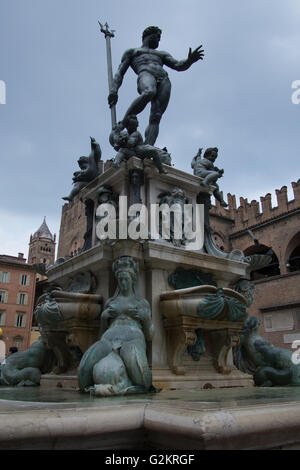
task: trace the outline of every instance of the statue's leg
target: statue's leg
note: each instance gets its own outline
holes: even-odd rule
[[[160,157],[160,153],[159,151],[155,151],[153,155],[153,160],[155,164],[159,171],[159,173],[162,173],[167,174],[168,172],[167,170],[163,168],[162,163]]]
[[[140,96],[134,100],[128,109],[123,119],[123,121],[130,115],[136,115],[142,112],[145,108],[149,102],[151,102],[156,95],[157,91],[156,80],[153,75],[148,72],[144,71],[139,74],[138,79],[138,91]]]
[[[229,206],[228,205],[224,200],[222,196],[222,193],[220,192],[218,184],[214,183],[214,184],[217,188],[214,192],[214,194],[213,192],[215,198],[220,202],[221,206],[225,207]]]
[[[122,151],[118,151],[113,162],[113,166],[117,168],[121,167],[120,166],[120,164],[125,158],[125,156],[123,152]]]
[[[145,390],[149,390],[151,386],[152,380],[152,376],[151,371],[149,367],[147,358],[146,353],[144,347],[141,343],[137,343],[136,341],[132,341],[124,344],[120,351],[120,355],[124,362],[129,377],[134,385],[143,386]]]
[[[61,198],[64,200],[71,201],[80,191],[87,183],[85,182],[78,182],[76,183],[75,183],[73,188],[70,193],[69,196]]]
[[[159,133],[159,126],[162,116],[166,109],[168,105],[170,97],[171,91],[171,83],[169,79],[165,78],[158,86],[156,95],[151,102],[151,107],[149,123],[145,133],[145,144],[154,145]]]
[[[153,161],[158,169],[160,173],[169,173],[163,167],[160,158],[161,150],[157,148],[147,144],[148,145],[141,145],[136,147],[137,154],[141,155],[141,157],[149,159],[153,159]]]
[[[79,365],[78,372],[78,379],[79,387],[80,391],[84,391],[85,389],[94,385],[93,376],[93,369],[95,364],[112,351],[112,347],[111,343],[104,338],[103,338],[92,345],[84,354]]]
[[[216,182],[219,177],[219,173],[215,171],[209,171],[202,182],[203,185],[206,185],[211,184],[216,185]]]

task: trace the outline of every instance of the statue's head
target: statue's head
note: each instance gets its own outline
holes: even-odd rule
[[[158,47],[162,32],[161,29],[155,26],[148,26],[144,31],[142,36],[143,42],[147,41],[148,48],[155,49]]]
[[[205,158],[213,162],[215,161],[218,155],[218,148],[214,147],[216,148],[208,148],[205,150],[204,157]]]
[[[241,331],[241,334],[244,335],[248,335],[258,330],[261,322],[259,321],[261,320],[256,317],[254,317],[250,315],[248,315],[244,323],[243,328]]]
[[[104,185],[102,187],[101,185],[97,192],[98,194],[98,203],[100,204],[104,202],[110,201],[112,199],[113,193],[112,187]]]
[[[130,133],[131,133],[137,130],[139,123],[136,115],[132,114],[130,114],[123,120],[123,124],[128,131]]]
[[[128,256],[122,256],[115,261],[112,266],[113,271],[120,287],[125,283],[126,285],[129,281],[133,287],[137,279],[138,271],[139,266],[137,261],[135,261],[132,257]]]
[[[161,152],[160,155],[161,162],[163,163],[171,166],[171,155],[166,147],[164,147]]]
[[[181,188],[175,187],[176,188],[172,189],[171,194],[172,197],[177,198],[184,200],[185,198],[185,193]]]
[[[248,280],[244,279],[240,279],[237,283],[235,287],[235,290],[241,294],[246,298],[247,302],[247,307],[251,307],[249,306],[253,303],[254,297],[254,284]]]
[[[87,168],[88,166],[88,161],[89,161],[88,157],[82,156],[78,159],[78,163],[79,167],[83,170]]]

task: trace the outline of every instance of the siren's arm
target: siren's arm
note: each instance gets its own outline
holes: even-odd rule
[[[112,307],[108,306],[102,313],[100,322],[101,330],[102,334],[108,329],[110,322],[113,318],[116,318],[117,314],[117,313]]]
[[[154,333],[154,327],[151,316],[151,312],[150,307],[147,301],[144,300],[145,305],[143,307],[143,316],[142,320],[143,326],[143,330],[145,337],[146,341],[151,341],[153,337]]]

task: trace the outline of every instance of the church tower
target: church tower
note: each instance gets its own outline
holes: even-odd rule
[[[39,263],[54,264],[55,259],[55,255],[56,235],[51,233],[47,225],[45,216],[43,222],[39,228],[34,234],[30,236],[29,250],[28,255],[28,263],[31,264]]]

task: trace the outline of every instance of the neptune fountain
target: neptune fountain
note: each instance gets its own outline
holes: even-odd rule
[[[249,280],[251,271],[271,263],[270,255],[245,256],[241,250],[221,251],[215,244],[209,218],[212,195],[223,205],[227,205],[217,182],[225,172],[214,165],[219,148],[200,149],[191,162],[194,175],[172,166],[170,151],[155,147],[160,122],[169,102],[171,84],[164,66],[179,71],[186,70],[205,56],[201,46],[190,52],[185,60],[176,60],[169,53],[158,50],[161,33],[159,28],[151,26],[144,30],[141,47],[127,50],[115,75],[111,78],[108,101],[112,111],[112,131],[108,138],[115,151],[115,158],[101,175],[98,166],[102,153],[98,142],[91,137],[91,154],[78,160],[81,171],[73,174],[73,189],[65,199],[70,201],[79,196],[86,209],[86,232],[82,251],[72,258],[60,258],[51,266],[37,265],[36,269],[48,277],[48,289],[37,301],[34,314],[42,336],[29,349],[10,356],[1,368],[0,393],[18,385],[21,393],[34,386],[40,390],[50,390],[82,400],[93,400],[93,406],[108,407],[117,404],[115,414],[109,415],[116,427],[111,429],[104,414],[100,420],[104,427],[94,435],[117,436],[126,428],[121,404],[129,405],[130,400],[166,400],[176,393],[183,400],[201,401],[202,396],[209,402],[208,390],[218,389],[224,398],[228,390],[240,390],[240,396],[257,386],[261,388],[300,385],[300,366],[293,364],[290,352],[273,346],[258,335],[259,320],[247,314],[254,297],[254,284]],[[209,431],[215,436],[220,435],[221,448],[234,448],[225,435],[225,428],[235,433],[238,448],[247,448],[247,420],[232,411],[220,413],[214,417],[203,417],[208,427],[220,421],[222,430]],[[122,121],[116,123],[115,112],[119,89],[129,66],[138,75],[139,95],[130,105]],[[183,435],[185,417],[177,410],[179,420],[169,417],[167,408],[161,409],[158,428],[150,428],[155,421],[155,410],[143,428],[161,437],[164,428],[167,436]],[[195,429],[198,420],[191,410],[193,421],[187,425],[189,440],[176,441],[176,446],[199,446]],[[149,123],[144,139],[138,129],[137,117],[149,103],[151,107]],[[66,422],[53,433],[59,443],[62,429],[68,429],[69,423],[66,413]],[[196,217],[196,229],[193,239],[185,228],[190,218],[194,227]],[[107,26],[100,25],[108,43],[114,35]],[[87,411],[78,411],[80,427],[86,418]],[[254,429],[259,429],[261,419],[253,414]],[[80,447],[80,435],[71,426],[68,433],[75,435]],[[261,446],[259,430],[253,448]],[[204,448],[219,448],[217,438],[211,446],[205,444]],[[137,401],[130,414],[139,409],[141,401]],[[273,436],[270,448],[281,440]],[[149,230],[150,218],[155,230]],[[267,417],[263,424],[267,432]],[[110,446],[118,445],[112,440]]]

